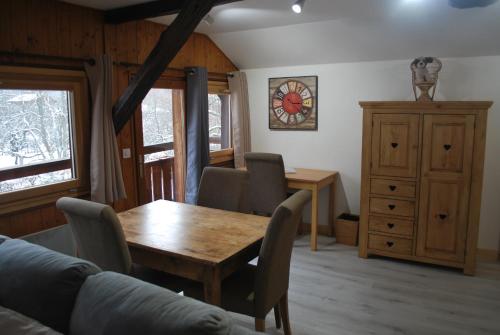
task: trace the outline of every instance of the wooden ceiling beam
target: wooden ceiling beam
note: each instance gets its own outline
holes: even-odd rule
[[[109,10],[104,12],[105,23],[118,24],[136,20],[139,20],[157,17],[175,14],[179,13],[186,1],[187,0],[158,0]],[[216,0],[214,6],[240,1],[242,0]]]
[[[130,82],[128,86],[113,107],[113,120],[116,133],[120,131],[133,114],[136,109],[170,63],[174,58],[193,32],[199,23],[219,0],[186,0],[179,14],[170,26],[163,31],[157,43],[153,49]]]

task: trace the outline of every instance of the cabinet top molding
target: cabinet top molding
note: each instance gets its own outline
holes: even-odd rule
[[[423,110],[421,109],[434,110],[445,109],[486,110],[492,106],[493,102],[491,101],[437,101],[429,102],[407,101],[360,101],[359,104],[362,108],[367,109],[372,109],[370,108],[379,109],[399,109],[403,108],[410,109],[416,109]]]

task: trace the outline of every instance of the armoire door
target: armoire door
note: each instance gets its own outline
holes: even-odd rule
[[[419,122],[420,116],[413,114],[374,114],[373,119],[372,148],[371,152],[372,156],[372,162],[371,171],[372,175],[406,177],[416,177],[417,173],[419,133]]]
[[[424,115],[420,201],[419,220],[417,238],[417,255],[446,261],[463,262],[465,257],[465,246],[466,242],[472,161],[474,138],[474,116],[470,115],[461,116],[457,115]]]

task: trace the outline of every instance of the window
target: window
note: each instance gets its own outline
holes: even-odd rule
[[[85,154],[85,140],[81,129],[88,129],[87,119],[83,115],[88,113],[85,76],[84,72],[22,68],[0,67],[0,214],[17,202],[35,205],[53,201],[67,192],[76,193],[88,187],[87,183],[88,158]]]
[[[10,171],[10,174],[4,173],[0,178],[0,192],[9,192],[36,186],[40,186],[73,179],[75,175],[72,159],[73,143],[71,134],[72,92],[65,90],[36,90],[14,89],[0,89],[0,171]],[[9,175],[18,177],[10,179]]]
[[[173,144],[174,138],[172,106],[172,95],[175,90],[162,88],[152,88],[143,101],[141,106],[142,114],[142,126],[144,153],[144,162],[146,163],[160,159],[174,156]]]
[[[231,146],[231,134],[230,115],[229,111],[230,107],[230,96],[227,94],[209,94],[208,98],[209,114],[209,135],[210,151],[218,151],[230,148]]]

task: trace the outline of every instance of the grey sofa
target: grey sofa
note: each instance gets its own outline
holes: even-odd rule
[[[231,317],[222,309],[187,298],[170,291],[121,274],[110,272],[103,272],[95,265],[89,262],[62,254],[22,240],[8,238],[0,236],[0,330],[1,335],[18,334],[41,335],[65,334],[84,335],[116,334],[127,335],[137,334],[216,335],[248,335],[256,333],[233,324]]]

